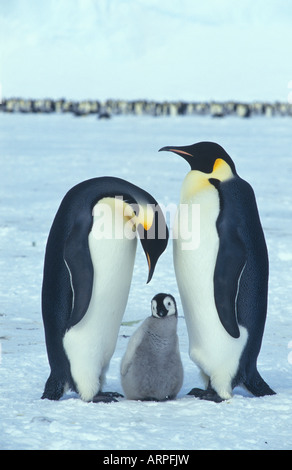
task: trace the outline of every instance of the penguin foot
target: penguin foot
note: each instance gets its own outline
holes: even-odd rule
[[[51,373],[46,383],[44,391],[42,396],[41,399],[45,399],[54,400],[56,401],[60,399],[64,393],[65,385],[62,381],[55,378]]]
[[[92,402],[97,403],[101,402],[105,403],[118,402],[118,399],[116,398],[122,398],[123,396],[123,395],[117,392],[99,392],[98,394],[93,397]]]
[[[219,403],[225,400],[221,398],[216,391],[211,388],[209,388],[205,390],[197,388],[193,388],[189,393],[188,391],[188,395],[191,395],[202,400],[212,401],[218,403]]]

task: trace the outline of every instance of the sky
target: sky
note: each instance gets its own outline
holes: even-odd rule
[[[292,31],[292,2],[288,0],[185,0],[44,0],[0,0],[0,79],[3,97],[86,99],[130,99],[181,100],[196,101],[200,100],[287,101],[292,88],[292,63],[291,59]]]

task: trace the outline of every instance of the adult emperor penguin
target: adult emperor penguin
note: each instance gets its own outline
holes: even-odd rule
[[[194,389],[189,393],[200,398],[219,402],[230,398],[234,387],[242,383],[254,396],[275,394],[262,378],[257,369],[257,358],[260,350],[266,317],[268,285],[268,257],[266,245],[253,190],[249,184],[238,176],[233,160],[220,145],[210,142],[201,142],[193,145],[178,147],[170,146],[159,149],[176,153],[184,158],[191,165],[191,170],[186,176],[182,185],[180,203],[174,228],[173,252],[175,271],[189,335],[189,351],[191,359],[199,366],[206,383],[206,390]],[[194,232],[200,230],[198,244],[195,239],[187,243],[188,231],[190,224]],[[200,217],[196,219],[192,214],[197,214],[195,207],[200,208]]]
[[[120,325],[127,301],[132,277],[138,234],[147,259],[149,270],[147,283],[151,280],[157,260],[165,249],[168,241],[168,231],[162,211],[156,200],[150,194],[138,187],[122,179],[111,177],[103,177],[87,180],[73,187],[65,196],[57,212],[48,237],[45,257],[42,293],[42,308],[47,350],[51,370],[42,398],[59,400],[68,387],[78,392],[83,401],[112,401],[112,397],[101,392],[106,371],[115,348]]]
[[[121,367],[121,380],[123,389],[127,398],[135,400],[153,400],[160,401],[170,399],[174,399],[182,386],[183,378],[183,369],[179,349],[179,343],[177,333],[177,309],[175,300],[173,296],[169,294],[159,293],[151,300],[151,307],[152,315],[145,320],[130,338],[126,352],[122,360]]]

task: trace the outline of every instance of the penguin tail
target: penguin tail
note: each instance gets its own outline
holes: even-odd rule
[[[274,395],[277,393],[271,389],[267,383],[266,383],[257,370],[256,370],[254,374],[248,379],[244,381],[244,385],[250,393],[252,393],[254,396],[259,397],[269,395]]]

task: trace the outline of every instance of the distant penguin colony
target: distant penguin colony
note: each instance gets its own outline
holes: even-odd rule
[[[206,388],[193,388],[188,394],[201,399],[220,402],[231,398],[234,387],[242,384],[254,397],[275,394],[257,371],[257,359],[260,351],[266,318],[269,268],[267,249],[253,190],[249,184],[238,176],[233,160],[221,146],[212,142],[201,142],[193,145],[164,147],[159,150],[178,154],[190,164],[190,170],[182,183],[181,194],[173,229],[173,256],[175,273],[188,333],[190,358],[200,369]],[[72,188],[64,197],[54,219],[47,242],[44,264],[42,291],[42,312],[50,371],[42,397],[51,400],[59,400],[68,388],[77,392],[83,401],[106,402],[116,401],[118,394],[104,391],[105,375],[116,346],[119,329],[127,304],[135,260],[137,241],[139,237],[148,265],[148,283],[152,278],[158,260],[167,247],[169,234],[164,215],[157,201],[146,191],[123,179],[111,177],[101,177],[84,181]],[[161,401],[175,398],[182,387],[183,373],[177,330],[177,308],[175,299],[171,294],[156,294],[151,301],[151,316],[146,318],[130,339],[121,363],[121,383],[127,399]],[[199,223],[200,239],[197,245],[187,245],[184,230],[190,226],[197,231]],[[193,205],[200,206],[200,220],[194,220]]]
[[[173,399],[176,397],[182,385],[183,379],[183,369],[179,349],[179,342],[177,334],[177,309],[175,300],[173,296],[169,294],[160,293],[153,298],[151,304],[152,315],[145,320],[130,338],[126,352],[122,360],[121,367],[121,380],[123,389],[127,398],[134,400],[154,400],[159,401]]]
[[[42,307],[47,349],[51,372],[45,386],[43,397],[53,400],[59,400],[68,387],[76,391],[84,401],[111,401],[115,399],[112,393],[105,394],[102,389],[104,383],[106,371],[115,348],[119,329],[127,302],[133,271],[138,234],[147,259],[149,269],[147,283],[151,280],[157,261],[165,249],[168,241],[168,231],[163,214],[157,202],[150,194],[138,187],[122,179],[110,177],[102,177],[85,181],[72,188],[65,196],[56,214],[49,236],[46,249],[42,293]],[[158,226],[165,229],[163,238],[158,236]],[[127,237],[126,229],[130,230]]]
[[[186,176],[182,185],[180,203],[188,206],[188,223],[195,227],[200,223],[200,241],[198,247],[187,249],[182,231],[178,228],[184,227],[186,212],[181,212],[179,207],[174,228],[173,252],[175,272],[189,335],[189,353],[191,358],[199,367],[206,384],[206,390],[194,388],[189,393],[199,398],[218,402],[231,398],[233,387],[242,384],[255,396],[271,395],[275,393],[262,378],[257,369],[257,359],[261,345],[267,310],[268,278],[268,254],[254,194],[250,185],[238,176],[233,161],[222,147],[213,142],[201,142],[196,144],[182,147],[170,146],[160,149],[178,154],[189,163],[191,170]],[[200,205],[200,220],[193,220],[192,207],[195,203]]]
[[[0,103],[0,112],[8,113],[37,114],[43,113],[46,114],[56,113],[65,115],[71,112],[76,118],[95,116],[99,119],[108,119],[115,116],[125,115],[138,116],[144,115],[156,117],[169,116],[169,117],[182,116],[210,116],[215,119],[233,116],[240,118],[264,117],[269,118],[273,116],[292,116],[292,104],[287,101],[283,102],[247,102],[227,101],[223,102],[213,101],[210,102],[206,101],[190,102],[184,101],[164,101],[160,102],[152,100],[134,100],[109,99],[104,101],[96,100],[88,100],[74,101],[62,99],[53,100],[49,98],[43,99],[5,98]]]

